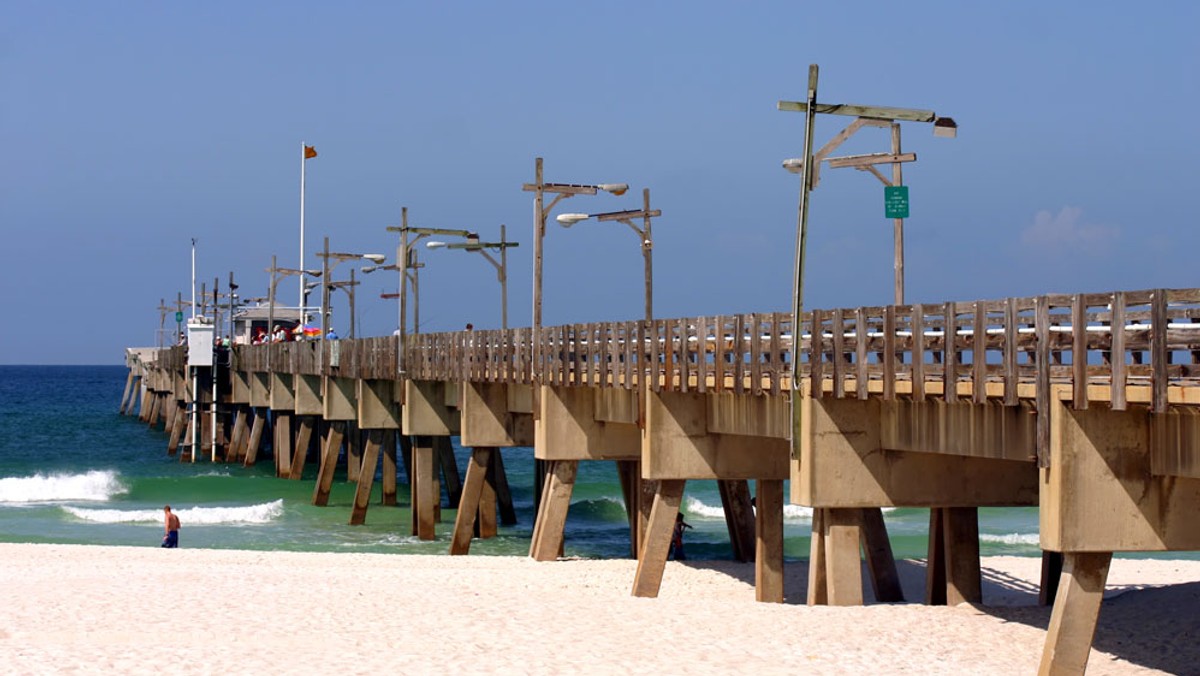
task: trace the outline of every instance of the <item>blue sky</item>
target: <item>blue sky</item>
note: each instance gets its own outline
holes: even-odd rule
[[[320,152],[308,165],[306,267],[327,235],[333,250],[395,254],[400,208],[409,207],[410,225],[468,229],[496,239],[502,222],[516,242],[509,262],[510,326],[531,324],[532,195],[521,190],[542,155],[548,182],[631,183],[627,196],[571,197],[555,213],[638,208],[644,186],[663,215],[654,221],[655,314],[663,318],[789,309],[799,181],[779,163],[802,153],[803,114],[777,112],[778,99],[803,100],[808,64],[820,64],[819,101],[932,109],[959,122],[958,139],[934,138],[926,124],[904,123],[904,148],[919,158],[903,168],[912,208],[905,226],[907,301],[934,302],[1073,292],[1195,286],[1199,127],[1190,116],[1200,105],[1200,5],[1184,2],[1114,3],[517,2],[199,3],[7,3],[0,26],[0,284],[5,302],[0,363],[119,364],[124,346],[155,344],[160,299],[189,298],[191,238],[198,238],[197,278],[208,283],[233,272],[245,297],[265,295],[271,255],[296,268],[299,248],[299,145],[306,140]],[[879,181],[865,172],[826,168],[811,202],[806,308],[887,304],[892,298],[892,230]],[[621,224],[588,222],[564,231],[551,220],[546,240],[544,324],[637,319],[642,309],[642,261],[634,235]],[[421,320],[425,331],[499,327],[499,289],[493,268],[472,253],[421,250]],[[357,304],[362,334],[388,335],[396,326],[395,275],[362,277]],[[884,130],[863,130],[839,154],[886,151],[890,141]],[[833,136],[851,118],[820,116],[816,144]],[[344,295],[334,298],[335,327],[348,330]],[[295,303],[295,278],[280,293]]]

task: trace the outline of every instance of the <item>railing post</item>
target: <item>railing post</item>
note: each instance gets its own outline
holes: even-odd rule
[[[972,358],[973,402],[977,404],[987,403],[987,328],[986,307],[983,302],[975,302],[974,307]]]
[[[855,310],[855,331],[856,339],[855,350],[856,372],[856,392],[858,400],[866,400],[869,395],[869,381],[867,348],[870,338],[865,308],[860,307]]]
[[[946,302],[943,307],[944,330],[943,343],[943,397],[946,403],[957,403],[957,371],[959,363],[959,353],[957,349],[957,305],[953,302]]]
[[[823,365],[823,333],[824,311],[815,308],[809,313],[812,319],[811,324],[809,354],[810,393],[812,398],[821,399],[823,395],[823,380],[824,376]]]
[[[1151,319],[1150,342],[1152,376],[1151,407],[1152,413],[1166,413],[1168,406],[1168,386],[1170,355],[1167,346],[1167,327],[1169,320],[1167,314],[1167,290],[1157,289],[1152,292],[1151,301]]]
[[[1008,298],[1005,302],[1005,314],[1004,327],[1003,366],[1004,379],[1003,386],[1004,394],[1003,402],[1005,406],[1015,406],[1019,404],[1018,393],[1018,375],[1017,360],[1019,336],[1019,329],[1017,319],[1017,313],[1016,298]]]
[[[1072,405],[1074,410],[1086,410],[1088,406],[1088,394],[1087,389],[1088,383],[1087,372],[1088,352],[1086,308],[1083,294],[1076,294],[1072,300],[1072,335],[1073,341],[1072,348],[1073,400]]]
[[[1039,468],[1049,468],[1050,456],[1050,390],[1049,299],[1045,296],[1038,296],[1035,301],[1036,369],[1036,416],[1036,440],[1035,447]]]
[[[924,363],[925,358],[924,329],[924,307],[921,303],[911,306],[910,332],[912,337],[911,356],[911,377],[912,397],[915,402],[925,402]]]
[[[1126,379],[1125,328],[1125,292],[1115,292],[1113,296],[1111,314],[1111,356],[1110,360],[1111,380],[1111,409],[1117,411],[1126,410]]]
[[[890,305],[884,308],[884,332],[883,340],[884,344],[883,373],[883,399],[889,401],[895,399],[896,382],[896,306]]]
[[[832,326],[832,356],[831,365],[833,384],[832,395],[839,399],[845,397],[844,384],[844,333],[844,310],[838,309],[831,312]]]

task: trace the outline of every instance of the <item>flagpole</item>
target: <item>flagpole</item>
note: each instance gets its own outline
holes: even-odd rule
[[[300,307],[301,323],[305,320],[304,314],[305,310],[304,305],[304,293],[306,285],[306,281],[304,271],[304,231],[305,209],[305,181],[306,151],[306,145],[302,140],[301,149],[301,174],[300,197],[300,226],[299,263],[297,267],[300,271],[299,275],[299,299],[298,306]]]

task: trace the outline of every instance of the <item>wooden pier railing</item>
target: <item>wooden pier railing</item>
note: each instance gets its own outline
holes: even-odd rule
[[[794,358],[814,397],[939,397],[949,402],[999,400],[1010,406],[1031,398],[1040,410],[1053,383],[1073,385],[1073,407],[1087,408],[1090,386],[1103,385],[1113,409],[1125,409],[1130,387],[1149,387],[1151,410],[1162,413],[1168,405],[1168,384],[1200,385],[1200,288],[1011,298],[1001,300],[817,310],[805,313],[799,345],[795,344],[791,318],[787,313],[757,313],[632,322],[587,323],[543,328],[537,337],[542,347],[535,353],[531,328],[410,335],[406,340],[405,375],[413,379],[577,386],[635,389],[647,385],[655,391],[726,391],[741,394],[776,396],[790,394]],[[301,342],[234,347],[233,365],[236,369],[373,379],[400,378],[399,339],[393,336],[352,340]],[[159,351],[158,368],[183,369],[186,359],[185,347]]]

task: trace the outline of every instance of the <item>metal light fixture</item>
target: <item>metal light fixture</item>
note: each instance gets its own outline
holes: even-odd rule
[[[645,317],[647,322],[653,318],[652,305],[652,258],[653,240],[651,230],[651,218],[661,216],[661,210],[650,210],[649,190],[645,189],[643,193],[644,207],[639,210],[629,210],[591,214],[579,213],[566,213],[556,216],[556,220],[562,227],[567,228],[586,220],[595,219],[600,222],[615,221],[625,224],[637,235],[644,258],[645,268]],[[642,219],[642,226],[635,224],[633,219]]]
[[[952,138],[956,138],[957,130],[957,125],[953,119],[948,117],[937,117],[933,123],[933,134],[935,137]]]
[[[373,265],[360,268],[361,272],[365,273],[369,273],[373,272],[377,270],[390,270],[394,271],[399,269],[399,266],[395,265]]]
[[[590,215],[581,213],[564,213],[566,214],[561,214],[556,217],[557,222],[563,227],[568,228],[579,222],[586,220],[591,217]]]
[[[480,254],[496,269],[498,281],[501,287],[501,323],[503,331],[508,329],[507,314],[507,249],[518,246],[518,242],[508,241],[506,235],[506,228],[503,224],[500,226],[501,238],[498,242],[481,241],[478,233],[470,232],[463,235],[465,242],[452,243],[443,241],[426,241],[426,249],[457,249]],[[488,250],[497,251],[500,255],[499,261],[490,254]]]
[[[340,262],[361,260],[370,262],[378,266],[386,260],[386,255],[375,253],[365,253],[333,252],[329,251],[329,237],[324,237],[324,250],[316,254],[323,259],[323,269],[327,281],[332,279],[333,270]],[[325,343],[329,331],[331,318],[330,291],[339,287],[334,282],[330,281],[322,288],[321,301],[321,323],[320,340]],[[351,316],[351,335],[353,332],[353,316]],[[322,350],[322,361],[325,354]]]

